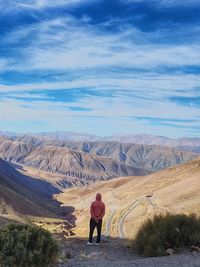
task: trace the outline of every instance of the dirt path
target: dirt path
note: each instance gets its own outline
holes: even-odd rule
[[[165,209],[161,207],[160,207],[153,201],[152,197],[146,197],[146,198],[152,206],[164,212],[168,212],[169,211]]]
[[[120,219],[118,224],[118,228],[119,238],[124,239],[125,237],[124,231],[124,227],[125,221],[128,215],[140,204],[142,200],[146,199],[150,205],[159,210],[163,212],[169,212],[163,208],[159,207],[152,199],[152,197],[146,196],[142,196],[134,201],[130,207],[123,213]]]
[[[146,196],[141,196],[140,198],[136,199],[128,209],[124,211],[120,219],[118,226],[119,238],[103,238],[103,242],[98,246],[95,245],[91,246],[86,246],[87,239],[80,238],[76,237],[72,238],[68,238],[62,246],[61,249],[63,252],[63,261],[56,267],[109,267],[170,267],[200,267],[200,254],[194,254],[190,252],[186,252],[183,254],[174,255],[166,257],[145,258],[136,254],[130,247],[130,241],[127,241],[124,237],[124,227],[125,221],[130,212],[134,211],[134,209],[140,205],[141,201],[144,200],[148,201],[149,205],[166,212],[163,208],[157,206],[151,198]],[[106,223],[106,231],[105,235],[109,236],[111,232],[112,222],[114,218],[116,211],[115,207],[112,207]]]
[[[103,243],[99,246],[87,246],[86,244],[87,240],[81,239],[74,239],[70,238],[66,240],[66,243],[61,247],[64,253],[71,257],[61,263],[56,267],[108,267],[148,267],[200,267],[200,254],[195,255],[189,252],[182,254],[174,255],[166,257],[146,258],[139,256],[132,250],[126,247],[124,240],[116,239],[111,239],[107,242]]]
[[[124,234],[124,225],[126,218],[130,212],[132,212],[140,203],[143,198],[142,196],[141,198],[140,198],[133,202],[133,203],[128,209],[121,217],[119,221],[118,228],[119,238],[122,238],[123,239],[125,235]]]
[[[106,227],[105,236],[109,236],[111,232],[111,229],[112,221],[114,217],[116,210],[114,206],[112,209],[111,207],[111,211],[106,223],[106,226],[105,229]]]
[[[121,244],[119,239],[108,239],[105,243],[105,241],[99,246],[94,245],[92,246],[86,246],[87,240],[85,239],[69,238],[71,239],[66,240],[66,244],[62,247],[63,251],[68,253],[72,256],[71,257],[68,261],[67,259],[67,264],[59,265],[59,267],[70,266],[70,267],[79,266],[94,266],[98,266],[98,262],[100,261],[105,262],[113,262],[113,260],[115,260],[119,262],[126,260],[130,261],[130,260],[139,258],[140,257],[134,255],[132,251],[128,249],[127,248],[124,244],[125,243]]]

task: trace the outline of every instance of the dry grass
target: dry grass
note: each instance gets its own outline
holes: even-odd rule
[[[65,204],[75,207],[75,216],[77,217],[75,233],[81,236],[85,236],[88,232],[89,208],[91,202],[94,198],[97,192],[101,192],[103,196],[103,200],[106,204],[107,207],[116,207],[116,212],[113,220],[112,235],[117,237],[117,223],[124,210],[139,197],[149,194],[153,194],[153,200],[158,207],[154,207],[148,202],[146,198],[129,214],[126,220],[125,227],[127,229],[132,229],[131,235],[134,236],[142,222],[147,218],[151,218],[155,214],[163,213],[162,209],[170,211],[174,213],[178,213],[182,212],[187,214],[193,212],[200,215],[200,159],[198,159],[193,161],[146,176],[142,177],[132,177],[120,178],[105,182],[101,182],[87,187],[65,190],[65,192],[56,196],[58,200]],[[106,218],[109,216],[109,208],[107,208]]]

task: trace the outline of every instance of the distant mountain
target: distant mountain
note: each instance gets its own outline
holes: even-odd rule
[[[131,134],[127,135],[116,135],[108,137],[105,137],[104,140],[111,141],[117,141],[123,143],[145,144],[152,145],[156,145],[173,147],[192,146],[199,146],[200,148],[200,138],[188,138],[186,137],[174,139],[162,136],[157,136],[141,134],[142,135],[134,135]]]
[[[6,141],[0,145],[0,156],[7,160],[50,172],[62,174],[79,180],[79,183],[83,185],[98,180],[105,180],[110,179],[114,177],[134,175],[144,175],[150,172],[145,170],[129,166],[114,160],[113,159],[85,153],[84,152],[72,151],[67,148],[64,148],[52,146],[48,146],[40,148],[37,148],[28,143],[23,143],[19,141]]]
[[[44,138],[48,138],[52,139],[68,141],[94,141],[99,140],[102,138],[94,135],[82,133],[66,132],[62,132],[56,131],[58,132],[47,132],[41,133],[34,135],[36,136]]]
[[[185,151],[195,153],[200,154],[200,146],[178,146],[177,148],[182,151]]]
[[[0,157],[11,162],[18,163],[31,167],[54,173],[66,175],[64,183],[66,186],[87,184],[98,180],[107,180],[115,177],[135,175],[139,175],[140,176],[179,164],[197,157],[195,153],[184,152],[172,147],[165,147],[152,145],[130,144],[115,142],[78,142],[55,140],[47,138],[41,137],[24,136],[18,138],[14,141],[6,139],[0,140]]]
[[[15,139],[16,138],[21,135],[14,132],[4,131],[0,131],[0,137],[7,137]]]
[[[53,173],[64,175],[65,177],[59,181],[60,185],[65,187],[85,185],[97,181],[106,180],[118,177],[129,176],[141,176],[183,163],[197,157],[197,154],[181,151],[175,147],[126,143],[122,143],[115,141],[103,141],[89,142],[54,139],[53,137],[23,135],[23,136],[10,137],[0,136],[0,157],[5,160]],[[195,151],[199,152],[196,146]]]
[[[22,134],[13,132],[4,131],[0,131],[0,137],[2,136],[11,138],[12,140],[19,139],[24,139],[28,138],[33,140],[36,139],[41,140],[46,139],[50,139],[68,141],[94,141],[101,140],[102,138],[98,136],[89,134],[82,133],[68,132],[57,131],[55,132],[50,132],[32,133],[26,133]]]
[[[32,151],[34,150],[34,146],[28,142],[26,143],[18,141],[7,140],[1,141],[0,139],[0,157],[8,161],[19,162],[25,157]]]
[[[62,143],[62,147],[64,145],[73,150],[77,150],[98,155],[99,156],[104,156],[133,167],[148,170],[149,172],[153,172],[180,164],[187,161],[197,158],[197,155],[193,153],[185,152],[179,150],[173,147],[165,147],[154,145],[144,145],[138,144],[122,143],[110,141],[111,142],[68,142]]]
[[[168,147],[175,147],[179,149],[179,150],[191,152],[200,154],[200,138],[188,138],[186,137],[175,139],[170,138],[162,136],[144,135],[145,134],[139,135],[133,135],[129,134],[131,135],[119,135],[104,138],[104,140],[111,141],[117,141],[123,143],[145,144],[150,145],[156,145]]]
[[[51,141],[53,140],[59,142],[66,141],[71,142],[98,142],[113,141],[122,143],[143,144],[152,145],[156,145],[168,147],[176,147],[180,149],[180,150],[192,152],[200,154],[200,138],[189,138],[185,137],[174,139],[162,136],[156,136],[143,134],[137,135],[132,134],[124,135],[120,135],[106,136],[102,137],[88,134],[81,133],[67,132],[47,132],[35,134],[20,134],[5,132],[0,131],[0,136],[6,136],[14,140],[27,141],[29,138],[29,143],[36,145],[40,145],[48,140]]]
[[[132,134],[124,135],[120,135],[106,136],[102,137],[93,135],[79,133],[67,132],[57,132],[53,133],[41,133],[33,135],[28,135],[36,138],[40,138],[63,141],[88,142],[112,141],[114,141],[122,143],[143,144],[152,145],[167,146],[172,147],[200,147],[200,138],[189,138],[185,137],[174,139],[163,136],[156,136],[143,134],[137,135]]]

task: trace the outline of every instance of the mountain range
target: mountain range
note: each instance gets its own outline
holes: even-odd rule
[[[121,135],[103,136],[105,137],[89,134],[69,132],[50,132],[23,134],[16,133],[12,132],[8,132],[0,131],[0,136],[6,136],[13,139],[25,139],[30,138],[37,140],[37,142],[41,142],[48,139],[53,140],[61,141],[86,142],[92,142],[113,141],[122,143],[143,144],[152,145],[156,145],[168,147],[176,147],[182,150],[188,151],[200,154],[200,138],[193,138],[183,137],[175,139],[176,138],[171,138],[163,136],[158,136],[142,134],[133,134]]]
[[[129,144],[110,141],[86,142],[61,141],[42,137],[33,137],[28,135],[13,139],[9,137],[0,137],[0,157],[5,160],[15,163],[42,170],[53,173],[61,174],[65,176],[63,183],[65,186],[80,185],[85,185],[97,181],[112,179],[116,177],[136,175],[140,176],[182,163],[186,161],[191,160],[197,157],[197,154],[181,151],[173,147],[165,147],[152,145]]]
[[[104,225],[104,231],[109,231],[112,236],[121,236],[123,230],[126,238],[128,229],[132,229],[131,236],[135,233],[143,221],[154,214],[167,211],[188,213],[192,212],[199,213],[200,163],[198,154],[182,151],[176,147],[127,143],[115,141],[71,141],[49,138],[42,136],[4,136],[0,136],[0,224],[12,221],[30,221],[62,235],[74,234],[85,236],[87,229],[88,207],[96,192],[100,191],[107,206],[105,221],[109,221],[109,225]]]

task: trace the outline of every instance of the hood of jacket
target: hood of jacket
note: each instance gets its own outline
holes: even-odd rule
[[[102,195],[99,193],[96,194],[96,199],[97,201],[101,201],[102,199]]]

